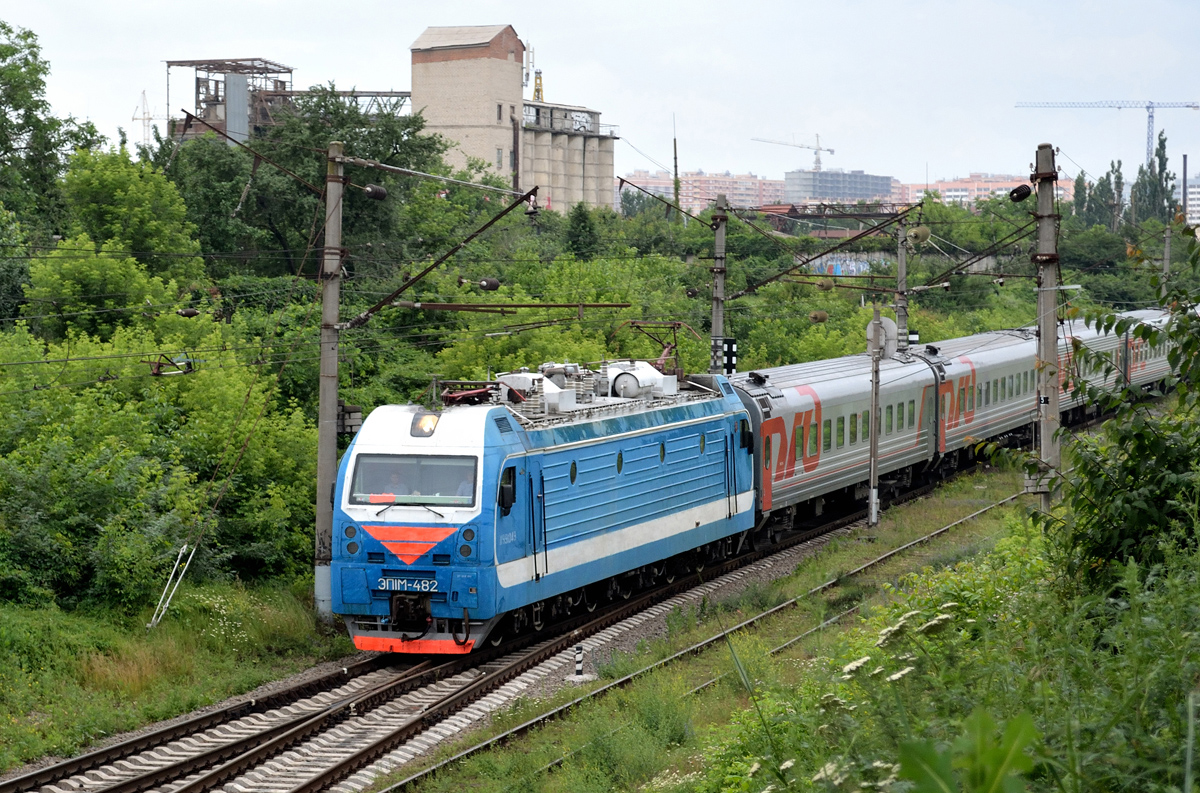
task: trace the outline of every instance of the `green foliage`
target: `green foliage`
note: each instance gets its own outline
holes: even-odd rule
[[[51,234],[65,232],[67,215],[60,178],[66,166],[67,157],[77,148],[89,148],[97,145],[103,140],[89,121],[81,123],[71,117],[54,117],[45,96],[45,82],[50,70],[49,63],[42,58],[40,45],[34,32],[0,21],[0,163],[0,203],[15,214],[38,242],[48,241]]]
[[[1200,666],[1200,552],[1175,548],[1165,553],[1163,565],[1150,571],[1133,564],[1122,566],[1112,598],[1077,597],[1052,585],[1058,573],[1052,546],[1031,526],[1014,524],[992,553],[955,564],[953,568],[908,575],[892,591],[894,598],[847,632],[821,638],[816,656],[778,661],[776,666],[795,670],[788,685],[767,684],[758,699],[780,754],[769,748],[758,714],[751,708],[735,713],[730,727],[717,727],[709,738],[703,791],[763,790],[768,782],[783,787],[772,769],[778,768],[788,786],[808,790],[980,791],[985,790],[1132,791],[1177,791],[1184,776],[1186,704]]]
[[[130,619],[92,611],[66,612],[45,604],[35,607],[0,603],[0,736],[0,773],[45,755],[68,756],[105,737],[208,705],[325,660],[335,659],[353,649],[342,634],[319,631],[308,603],[283,587],[245,588],[229,584],[198,586],[184,584],[172,605],[169,619],[148,635],[144,627],[149,609]]]
[[[1029,713],[1021,713],[1008,721],[999,740],[995,738],[996,724],[984,709],[977,709],[964,722],[964,733],[954,744],[952,750],[940,750],[932,742],[908,742],[900,745],[900,777],[915,782],[913,793],[952,793],[961,790],[965,793],[1020,793],[1026,789],[1019,776],[1033,770],[1033,760],[1024,751],[1039,736]],[[960,789],[952,770],[956,767],[962,770],[963,784]]]
[[[590,259],[598,252],[600,244],[600,236],[592,216],[592,211],[581,201],[568,212],[565,242],[566,251],[583,260]]]
[[[134,258],[143,264],[150,274],[176,280],[186,287],[203,277],[203,267],[199,257],[200,247],[195,238],[196,227],[187,220],[187,209],[175,186],[146,162],[133,162],[124,147],[106,152],[81,150],[73,156],[64,181],[66,199],[72,214],[75,232]]]
[[[47,340],[62,340],[71,332],[91,335],[107,341],[119,327],[152,327],[159,312],[174,310],[175,282],[148,274],[145,266],[125,250],[121,242],[109,242],[98,249],[92,239],[84,233],[61,241],[49,255],[35,258],[30,265],[29,282],[25,287],[26,302],[21,311]]]
[[[28,283],[29,277],[28,249],[23,229],[17,220],[15,213],[8,211],[0,202],[0,328],[10,326],[17,315],[24,297],[24,286]]]
[[[1154,155],[1148,165],[1139,165],[1137,176],[1131,188],[1130,199],[1130,219],[1132,223],[1153,219],[1165,223],[1171,222],[1175,213],[1174,184],[1175,175],[1167,170],[1166,138],[1165,131],[1160,130]]]

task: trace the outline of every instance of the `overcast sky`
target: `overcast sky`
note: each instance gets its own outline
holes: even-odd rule
[[[1038,142],[1052,142],[1070,157],[1058,158],[1066,175],[1103,172],[1111,159],[1123,159],[1129,181],[1145,158],[1145,110],[1015,110],[1015,102],[1045,100],[1200,100],[1196,85],[1200,1],[1192,0],[1011,0],[779,2],[657,2],[618,0],[551,3],[435,0],[382,2],[98,0],[0,0],[0,20],[35,31],[52,68],[47,92],[56,112],[90,119],[114,141],[118,125],[138,139],[142,124],[131,120],[143,89],[155,115],[166,113],[165,60],[262,57],[292,65],[297,87],[334,80],[339,88],[409,89],[411,43],[430,25],[511,24],[536,53],[548,101],[586,105],[602,112],[602,122],[620,125],[616,173],[655,166],[627,143],[665,164],[671,157],[672,113],[676,116],[681,170],[752,172],[773,178],[813,162],[810,151],[752,142],[752,137],[810,140],[815,133],[837,154],[824,156],[825,167],[860,169],[915,183],[976,172],[1026,173]],[[1172,170],[1179,172],[1181,152],[1200,159],[1200,111],[1166,108],[1157,112],[1157,125],[1167,130]],[[172,112],[190,102],[190,70],[172,70]]]

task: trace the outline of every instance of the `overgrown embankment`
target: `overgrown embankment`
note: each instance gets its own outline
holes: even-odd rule
[[[182,589],[171,607],[168,619],[148,633],[143,620],[116,618],[112,612],[63,611],[53,607],[32,608],[0,603],[0,736],[0,772],[45,755],[69,755],[105,737],[199,708],[311,666],[315,662],[333,659],[354,651],[343,633],[319,630],[302,595],[284,588],[244,588],[232,585],[208,585]]]

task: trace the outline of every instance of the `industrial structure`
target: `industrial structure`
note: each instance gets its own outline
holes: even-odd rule
[[[294,98],[310,92],[293,89],[292,67],[263,58],[213,59],[167,61],[167,106],[170,113],[170,72],[172,68],[190,68],[194,70],[193,114],[208,125],[187,126],[181,119],[171,117],[168,132],[171,137],[182,135],[185,139],[202,135],[211,127],[226,133],[233,141],[245,142],[254,132],[281,122],[281,112],[290,107]],[[381,102],[404,102],[409,95],[408,91],[336,90],[339,96],[357,99],[369,114]]]
[[[526,47],[510,24],[486,26],[430,27],[412,44],[412,109],[423,114],[427,132],[440,134],[454,144],[446,158],[453,167],[465,167],[470,158],[484,162],[489,171],[511,181],[515,190],[539,185],[539,199],[546,208],[563,211],[580,202],[593,207],[613,205],[613,162],[617,128],[600,123],[600,112],[582,106],[524,100],[522,91],[529,83],[531,66]]]

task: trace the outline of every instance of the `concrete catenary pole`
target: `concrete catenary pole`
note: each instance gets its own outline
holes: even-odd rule
[[[727,217],[726,195],[718,194],[712,218],[715,233],[713,266],[711,270],[713,277],[712,296],[710,373],[718,374],[723,373],[725,322],[725,289],[726,261],[725,248]]]
[[[898,244],[897,249],[897,288],[895,303],[896,320],[898,333],[897,346],[898,352],[907,350],[909,342],[908,323],[907,274],[906,224],[902,217],[897,223]]]
[[[1035,171],[1032,177],[1037,187],[1037,246],[1034,258],[1037,268],[1038,300],[1038,353],[1037,358],[1040,450],[1042,480],[1039,484],[1042,511],[1048,512],[1051,508],[1054,477],[1061,463],[1058,433],[1060,426],[1057,304],[1058,294],[1057,216],[1055,212],[1055,189],[1057,176],[1054,148],[1045,142],[1037,148]]]
[[[869,427],[869,482],[868,525],[873,527],[879,524],[878,461],[878,441],[881,430],[879,398],[880,370],[880,362],[886,341],[883,330],[878,303],[873,306],[874,318],[870,326],[873,341],[871,357],[872,364],[871,387],[870,418],[864,430]]]
[[[339,317],[343,180],[343,143],[334,141],[328,145],[325,233],[322,268],[322,317],[320,335],[320,359],[315,546],[315,585],[314,598],[318,617],[328,623],[332,623],[331,563],[333,526],[333,497],[337,465],[337,438]]]
[[[1164,252],[1160,290],[1160,295],[1165,298],[1167,293],[1167,283],[1170,273],[1172,229],[1169,221],[1164,231]]]

